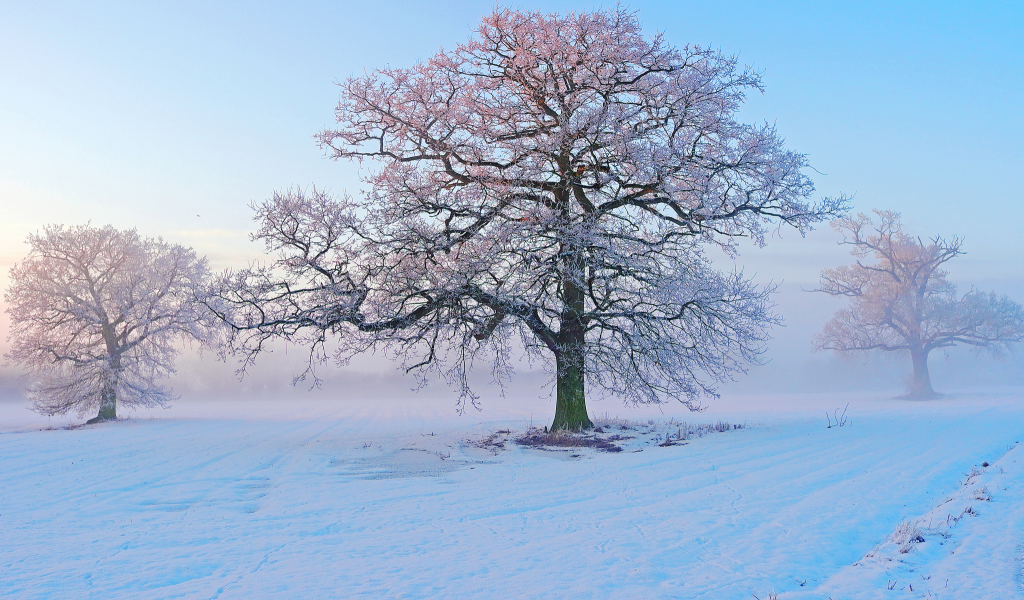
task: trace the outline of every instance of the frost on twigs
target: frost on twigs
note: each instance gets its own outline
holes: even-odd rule
[[[545,428],[532,427],[514,439],[517,444],[534,448],[555,450],[569,448],[594,448],[604,452],[641,451],[652,446],[664,448],[687,445],[691,440],[715,433],[744,429],[747,425],[722,421],[699,424],[671,419],[667,422],[650,420],[645,425],[627,420],[604,417],[595,419],[595,427],[588,431],[549,431]]]
[[[613,435],[606,437],[595,434],[586,434],[563,431],[546,432],[538,428],[532,428],[516,439],[516,443],[522,446],[562,448],[595,448],[601,451],[610,452],[621,452],[622,448],[614,443],[629,438],[619,435]]]
[[[908,553],[912,550],[914,545],[925,541],[919,524],[915,521],[904,520],[898,525],[896,529],[890,536],[890,541],[897,545],[898,551],[902,554]]]
[[[513,431],[505,429],[494,432],[484,438],[477,440],[467,441],[468,444],[481,449],[487,450],[492,456],[496,456],[507,449],[505,444],[509,441]]]
[[[508,381],[516,354],[543,363],[554,377],[556,404],[552,430],[592,428],[585,401],[588,388],[635,404],[678,400],[694,410],[723,381],[759,360],[768,339],[767,329],[780,321],[768,297],[772,289],[755,285],[740,271],[719,272],[703,252],[708,243],[734,253],[739,236],[763,245],[768,231],[786,224],[803,233],[814,223],[843,213],[844,198],[814,201],[805,156],[786,148],[773,126],[743,124],[734,119],[747,93],[762,91],[759,74],[720,52],[696,46],[673,47],[660,35],[645,37],[635,14],[620,8],[562,15],[499,9],[484,17],[471,40],[408,68],[381,68],[342,82],[336,126],[316,136],[321,146],[333,159],[366,162],[364,198],[335,197],[321,190],[288,190],[256,206],[257,238],[278,256],[274,263],[224,275],[209,304],[234,328],[230,343],[248,367],[273,336],[309,345],[311,368],[326,358],[327,336],[337,340],[340,363],[361,352],[383,350],[413,374],[438,373],[459,391],[463,402],[478,405],[467,375],[474,366],[489,368],[496,383]]]

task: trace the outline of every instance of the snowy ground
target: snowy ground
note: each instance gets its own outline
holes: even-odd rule
[[[607,422],[604,437],[620,436],[621,453],[577,448],[543,450],[501,442],[548,418],[548,401],[454,417],[449,403],[181,402],[168,411],[139,412],[130,420],[70,430],[8,402],[0,407],[0,597],[23,598],[674,598],[876,598],[1017,598],[1024,594],[1024,394],[996,393],[914,402],[867,396],[808,395],[725,398],[700,415],[630,410],[605,402],[609,414],[631,420]],[[727,422],[746,426],[660,447],[666,437],[679,437],[679,422]],[[850,402],[845,427],[827,428],[825,414]]]

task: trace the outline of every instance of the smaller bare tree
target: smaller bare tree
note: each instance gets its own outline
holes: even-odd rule
[[[135,230],[119,231],[110,226],[100,227],[55,225],[29,236],[30,254],[10,271],[11,284],[4,295],[11,321],[9,361],[27,367],[37,380],[28,392],[38,413],[52,415],[77,410],[80,415],[98,406],[98,415],[89,423],[116,418],[116,404],[132,406],[164,405],[171,397],[170,391],[155,382],[173,373],[178,349],[175,343],[184,340],[211,341],[214,323],[196,298],[209,274],[206,259],[197,258],[193,250],[156,239],[140,237]]]
[[[852,245],[851,254],[859,259],[871,256],[876,262],[866,263],[858,260],[855,264],[822,271],[820,291],[835,296],[846,296],[852,299],[851,306],[836,313],[814,340],[816,349],[843,352],[877,350],[909,353],[914,367],[909,389],[909,397],[930,397],[935,395],[931,384],[927,361],[931,350],[963,344],[986,350],[998,355],[1012,343],[1024,340],[1024,311],[1021,306],[1004,296],[972,290],[959,298],[956,286],[947,280],[941,265],[962,254],[962,239],[934,237],[927,243],[902,231],[899,212],[874,210],[881,221],[877,225],[865,214],[834,220],[831,225],[845,236],[841,244]]]

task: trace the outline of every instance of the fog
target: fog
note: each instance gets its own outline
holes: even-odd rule
[[[793,233],[763,249],[744,247],[735,261],[721,255],[716,258],[721,269],[739,268],[762,284],[778,286],[773,299],[785,324],[771,329],[771,337],[760,365],[749,365],[746,373],[734,373],[734,380],[717,386],[722,395],[751,394],[866,392],[900,395],[911,369],[907,353],[855,353],[844,356],[812,350],[811,339],[845,300],[814,292],[818,270],[851,261],[844,248],[836,245],[837,235],[824,226],[802,240]],[[177,362],[178,373],[167,381],[182,401],[227,400],[278,401],[321,399],[342,402],[398,401],[433,405],[455,417],[459,414],[458,392],[434,376],[421,387],[416,376],[405,374],[394,361],[381,354],[361,355],[342,368],[332,360],[317,365],[318,387],[311,378],[293,384],[293,379],[305,370],[309,357],[307,347],[277,342],[243,375],[235,358],[220,360],[214,353],[185,345]],[[962,347],[932,352],[929,361],[933,383],[939,393],[996,391],[1024,384],[1024,354],[1019,347],[1001,358]],[[513,378],[502,387],[494,384],[486,364],[479,365],[472,375],[473,390],[480,396],[479,412],[471,406],[463,406],[470,415],[504,414],[515,404],[534,407],[539,411],[553,410],[552,379],[542,364],[519,360]],[[972,287],[1004,293],[1018,301],[1024,297],[1024,284],[1010,279],[954,280],[962,294]],[[0,369],[0,399],[27,404],[23,390],[28,382],[18,369],[5,363]],[[626,406],[614,396],[598,400],[599,390],[591,390],[590,410],[625,415],[649,411]],[[259,254],[246,241],[217,259],[217,267],[240,266]],[[0,316],[0,335],[6,352],[9,321],[6,314]],[[231,264],[231,256],[243,256],[247,247],[252,253],[239,264]],[[714,411],[716,400],[707,397],[703,404]],[[955,259],[950,268],[968,274],[972,269],[959,269]],[[679,407],[665,406],[672,413]],[[958,260],[969,263],[969,255]]]
[[[274,399],[315,398],[368,401],[404,399],[450,404],[454,417],[459,393],[434,376],[425,387],[418,388],[418,378],[404,373],[396,363],[381,355],[370,355],[357,358],[343,368],[331,361],[316,368],[322,383],[317,389],[310,379],[292,385],[293,378],[304,371],[308,356],[305,347],[277,344],[273,353],[261,357],[254,368],[239,379],[235,361],[220,362],[209,354],[186,350],[179,361],[179,373],[171,383],[179,395],[192,398]],[[718,386],[722,395],[801,393],[877,392],[900,395],[911,369],[909,356],[902,352],[855,353],[843,356],[830,352],[813,352],[811,338],[843,302],[825,295],[806,292],[808,284],[782,283],[774,299],[786,324],[771,330],[772,339],[760,365],[750,365],[746,373],[734,373],[735,380]],[[1000,358],[963,347],[931,352],[929,363],[934,387],[938,393],[983,392],[1024,385],[1024,353],[1018,349]],[[552,380],[540,364],[523,361],[515,363],[516,373],[503,389],[493,383],[486,365],[479,365],[473,376],[474,391],[479,394],[482,413],[501,411],[508,402],[549,403],[553,411]],[[614,398],[604,398],[598,410],[629,414],[629,408]],[[714,408],[716,400],[707,398],[703,405]]]

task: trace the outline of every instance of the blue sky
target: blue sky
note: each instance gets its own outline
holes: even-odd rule
[[[226,243],[250,228],[248,204],[288,185],[316,183],[336,190],[358,190],[355,167],[326,160],[311,136],[332,121],[338,79],[383,65],[405,66],[467,38],[480,15],[494,6],[488,2],[435,3],[431,2],[333,3],[5,3],[0,12],[0,196],[4,211],[1,251],[7,259],[22,252],[24,235],[48,221],[110,223],[172,238],[187,232],[224,262],[213,239]],[[853,193],[858,211],[880,206],[901,211],[919,234],[964,234],[969,257],[988,263],[1007,255],[1006,268],[986,266],[986,278],[1024,275],[1018,263],[1024,166],[1021,149],[1024,132],[1024,46],[1016,36],[1024,29],[1024,9],[1020,3],[721,3],[631,2],[649,32],[663,31],[674,44],[710,44],[763,71],[768,92],[750,99],[743,111],[746,120],[775,122],[793,149],[809,154],[822,194]],[[576,2],[526,3],[518,7],[560,11],[591,9],[596,4]]]
[[[25,252],[24,236],[48,223],[109,223],[196,247],[219,267],[243,264],[257,250],[245,240],[252,227],[248,205],[286,186],[311,184],[356,193],[360,186],[356,167],[326,160],[311,136],[332,123],[339,79],[383,65],[406,66],[466,39],[491,2],[175,2],[1,3],[0,12],[0,284],[5,284],[7,268]],[[648,32],[662,31],[672,43],[711,45],[762,71],[768,91],[749,99],[741,114],[745,120],[774,122],[791,148],[808,154],[821,195],[853,194],[855,209],[887,208],[900,211],[915,234],[964,235],[967,255],[951,268],[955,280],[1010,291],[1023,291],[1024,155],[1024,42],[1024,3],[632,2]],[[811,284],[819,270],[847,260],[825,225],[805,241],[790,233],[763,250],[746,251],[739,262],[763,279]],[[519,2],[515,7],[559,12],[594,9],[599,3]]]

